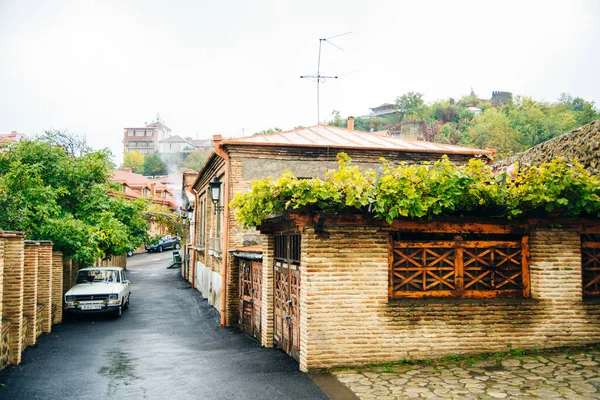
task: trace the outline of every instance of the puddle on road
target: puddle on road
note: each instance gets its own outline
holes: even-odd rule
[[[116,393],[116,388],[122,385],[128,386],[141,378],[136,373],[136,359],[132,358],[129,353],[118,349],[107,351],[105,365],[98,370],[98,374],[99,374],[109,379],[109,383],[107,389],[107,395],[113,397]]]

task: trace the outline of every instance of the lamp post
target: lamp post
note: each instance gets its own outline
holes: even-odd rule
[[[216,175],[209,183],[210,192],[211,200],[214,206],[214,213],[216,213],[224,210],[224,206],[219,206],[218,204],[220,200],[221,188],[221,182]]]

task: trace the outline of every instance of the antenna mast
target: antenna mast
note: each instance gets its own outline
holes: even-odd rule
[[[348,32],[341,34],[337,35],[327,38],[320,38],[319,43],[318,62],[317,71],[316,75],[308,75],[300,76],[300,78],[312,79],[316,79],[317,85],[317,123],[320,124],[320,83],[325,81],[327,79],[338,79],[340,76],[329,76],[321,75],[320,72],[321,57],[322,43],[325,42],[343,51],[343,49],[330,41],[330,39],[336,38],[342,36],[352,33],[353,32]]]

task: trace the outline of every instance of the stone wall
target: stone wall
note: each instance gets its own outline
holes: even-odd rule
[[[598,154],[600,151],[600,120],[597,120],[573,131],[559,136],[531,148],[508,159],[499,161],[492,166],[497,169],[507,166],[516,162],[521,166],[526,168],[533,165],[537,165],[561,157],[568,161],[575,159],[581,163],[593,174],[600,175],[600,161]]]
[[[579,234],[576,228],[533,228],[529,238],[531,256],[530,265],[531,299],[480,299],[458,300],[450,299],[388,300],[388,234],[375,227],[363,226],[326,226],[324,234],[317,234],[312,227],[305,228],[302,237],[301,345],[300,368],[304,370],[337,366],[389,362],[407,358],[429,358],[457,354],[504,351],[510,346],[522,349],[586,344],[600,342],[600,302],[581,298],[581,256]],[[273,342],[265,328],[263,332],[263,346]],[[271,318],[272,311],[263,310],[263,318]],[[263,305],[272,302],[272,298],[263,298]],[[273,261],[265,257],[265,263]]]

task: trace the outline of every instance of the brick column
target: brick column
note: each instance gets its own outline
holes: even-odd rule
[[[62,314],[63,310],[62,303],[62,295],[63,263],[63,257],[61,252],[52,252],[52,307],[54,311],[52,315],[52,324],[57,324],[62,322]]]
[[[273,271],[274,259],[274,234],[264,234],[262,243],[263,259],[262,293],[261,312],[261,345],[265,347],[274,347],[274,334],[274,275]]]
[[[3,301],[3,286],[4,264],[4,241],[2,235],[2,231],[0,231],[0,351],[2,346],[1,341],[2,323]],[[2,361],[0,358],[0,368],[2,368]]]
[[[531,257],[530,264],[531,297],[537,299],[558,302],[569,302],[582,303],[582,297],[581,245],[579,232],[574,228],[549,228],[537,227],[531,231],[529,240]]]
[[[72,267],[73,269],[72,261],[68,256],[64,255],[63,256],[63,276],[62,295],[63,295],[69,290],[72,285],[71,286]]]
[[[3,306],[2,317],[10,321],[9,342],[9,363],[15,365],[20,363],[22,350],[23,300],[24,255],[24,236],[22,232],[0,232],[4,242]]]
[[[40,247],[38,261],[38,304],[43,305],[42,322],[43,327],[42,329],[44,333],[51,333],[52,317],[52,242],[48,241],[40,241]]]
[[[227,282],[227,288],[226,293],[227,297],[226,302],[226,326],[236,326],[238,321],[239,311],[239,259],[236,259],[232,253],[228,253]]]
[[[23,295],[23,314],[28,318],[29,324],[29,329],[27,333],[26,344],[31,346],[36,344],[37,335],[36,334],[37,298],[38,263],[39,242],[26,240],[24,243],[24,272]]]

